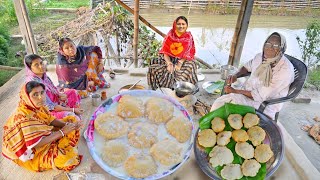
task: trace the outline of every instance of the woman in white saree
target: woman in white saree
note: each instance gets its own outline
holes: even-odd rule
[[[266,100],[287,96],[290,85],[294,80],[294,68],[290,61],[283,55],[286,49],[286,42],[285,37],[280,34],[281,33],[273,32],[266,40],[263,47],[263,52],[258,54],[251,60],[244,65],[236,74],[229,76],[226,81],[227,85],[223,88],[226,94],[216,99],[211,108],[212,111],[222,106],[226,102],[245,105],[252,106],[258,109],[261,103]],[[274,119],[275,113],[280,111],[283,105],[283,103],[276,104],[267,106],[263,113]],[[236,82],[238,77],[247,73],[252,72],[249,78],[241,89],[236,89],[231,86],[232,83]]]

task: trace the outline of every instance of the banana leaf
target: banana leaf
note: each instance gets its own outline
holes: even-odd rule
[[[209,93],[216,94],[217,94],[221,92],[223,88],[224,84],[224,81],[217,81],[211,84],[211,85],[204,89]],[[215,91],[218,90],[218,92]]]
[[[212,121],[214,117],[219,117],[225,120],[225,122],[226,126],[224,130],[227,131],[232,131],[232,127],[230,125],[227,120],[227,117],[231,114],[239,114],[243,116],[248,113],[254,113],[255,115],[255,110],[253,107],[235,104],[229,103],[225,103],[225,105],[221,107],[216,110],[211,112],[200,118],[199,123],[199,127],[201,130],[211,128],[211,119]],[[242,180],[262,180],[266,177],[267,171],[266,167],[266,163],[260,163],[261,167],[255,177],[249,177],[244,176],[240,179]],[[234,157],[233,164],[242,164],[245,160],[235,152],[235,148],[236,142],[231,138],[229,143],[225,146],[232,151]],[[219,166],[215,168],[216,172],[221,176],[221,170],[222,170],[224,166]],[[209,148],[205,148],[206,153],[210,153],[213,148],[214,147],[207,147]]]

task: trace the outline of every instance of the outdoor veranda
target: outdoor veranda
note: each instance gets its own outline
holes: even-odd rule
[[[280,126],[284,138],[285,146],[285,156],[279,168],[269,179],[318,179],[320,176],[319,172],[306,156],[302,149],[296,143],[293,138],[281,124],[299,116],[291,116],[295,113],[285,105],[280,114],[278,125]],[[1,128],[15,109],[19,100],[19,92],[21,87],[24,82],[25,71],[22,70],[8,82],[0,88],[0,110]],[[52,170],[39,173],[35,173],[24,169],[0,155],[0,179],[61,179],[65,172],[56,170]],[[110,79],[105,72],[105,77],[111,84],[111,88],[106,89],[108,98],[117,94],[119,89],[123,86],[141,80],[140,84],[148,88],[146,74],[147,69],[135,68],[137,69],[115,69],[117,73],[115,79]],[[85,139],[81,137],[78,148],[80,153],[83,157],[81,164],[71,172],[83,174],[90,173],[98,173],[108,180],[117,179],[100,168],[98,164],[94,161],[89,152]],[[163,179],[203,180],[208,178],[201,170],[196,161],[192,150],[190,158],[175,172]],[[85,110],[82,118],[85,123],[84,127],[81,131],[82,135],[87,126],[91,116],[97,107],[92,106],[91,97],[82,100],[81,105]],[[201,88],[196,95],[197,98],[209,105],[211,105],[218,95],[210,95]],[[206,77],[205,81],[213,81],[220,80],[220,72],[215,70],[206,70],[202,72]],[[54,66],[50,66],[48,74],[57,86],[57,78],[55,72]],[[240,62],[234,62],[235,56],[239,55],[239,49],[234,47],[233,61],[229,59],[229,64],[234,64],[236,65]],[[241,45],[241,41],[244,41],[246,28],[242,28],[240,40],[234,40],[238,43],[237,47]],[[199,115],[192,115],[194,126],[198,128]],[[240,21],[236,28],[240,31],[238,26],[242,26]],[[204,81],[198,83],[200,88]],[[2,127],[0,133],[1,137],[3,132]]]
[[[319,171],[314,167],[305,155],[301,148],[299,147],[281,124],[285,120],[292,118],[292,112],[286,110],[287,106],[281,111],[278,124],[281,128],[283,134],[285,145],[285,156],[282,163],[279,168],[270,179],[288,179],[292,180],[305,179],[317,179],[320,175]],[[23,69],[7,83],[0,88],[0,111],[1,127],[2,127],[5,121],[16,108],[19,98],[19,92],[24,80],[25,71]],[[0,179],[51,179],[65,173],[63,171],[51,170],[39,173],[32,172],[24,169],[0,155]],[[110,79],[106,72],[105,75],[107,81],[111,82],[111,88],[106,89],[108,98],[109,98],[117,94],[119,89],[123,86],[141,80],[140,84],[148,88],[146,75],[147,69],[137,68],[139,69],[115,69],[117,73],[115,79]],[[78,148],[83,157],[81,164],[70,173],[98,173],[103,175],[107,180],[117,179],[100,168],[98,164],[94,161],[89,152],[85,139],[81,137]],[[164,179],[202,180],[209,179],[201,170],[196,161],[192,151],[191,156],[178,170]],[[82,100],[81,105],[85,110],[85,112],[82,116],[86,127],[93,112],[95,111],[96,107],[92,106],[90,97]],[[220,79],[219,71],[213,70],[206,70],[201,72],[205,75],[205,80],[199,83],[200,88],[204,81],[214,81]],[[218,95],[210,95],[201,88],[196,97],[210,105]],[[55,72],[54,66],[50,66],[48,74],[52,79],[55,84],[57,84],[57,78]],[[199,115],[194,115],[192,116],[195,127],[198,127],[198,123]],[[1,129],[0,136],[2,136],[3,130]],[[81,130],[83,135],[85,128]]]

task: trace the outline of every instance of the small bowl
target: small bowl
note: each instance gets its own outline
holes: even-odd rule
[[[177,81],[174,86],[174,90],[175,90],[177,96],[180,97],[180,98],[185,96],[188,95],[197,93],[199,90],[198,86],[195,85],[189,82],[181,81]]]
[[[118,92],[119,93],[126,91],[128,91],[128,89],[132,86],[134,85],[132,84],[128,84],[130,85],[126,85],[120,88]],[[144,86],[140,85],[136,84],[138,85],[136,85],[129,90],[143,90],[146,88]]]

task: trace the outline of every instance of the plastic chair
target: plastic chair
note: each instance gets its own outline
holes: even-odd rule
[[[285,57],[293,64],[294,68],[294,74],[295,72],[294,80],[291,84],[289,88],[288,95],[284,97],[280,98],[272,99],[264,101],[261,104],[257,110],[263,113],[263,112],[268,105],[270,105],[285,102],[293,99],[298,96],[304,85],[308,72],[307,67],[302,61],[295,58],[286,54],[285,53]],[[275,115],[275,119],[273,120],[277,121],[279,114],[279,112],[278,111]],[[248,76],[252,73],[247,73],[246,75],[240,77],[242,77]]]

